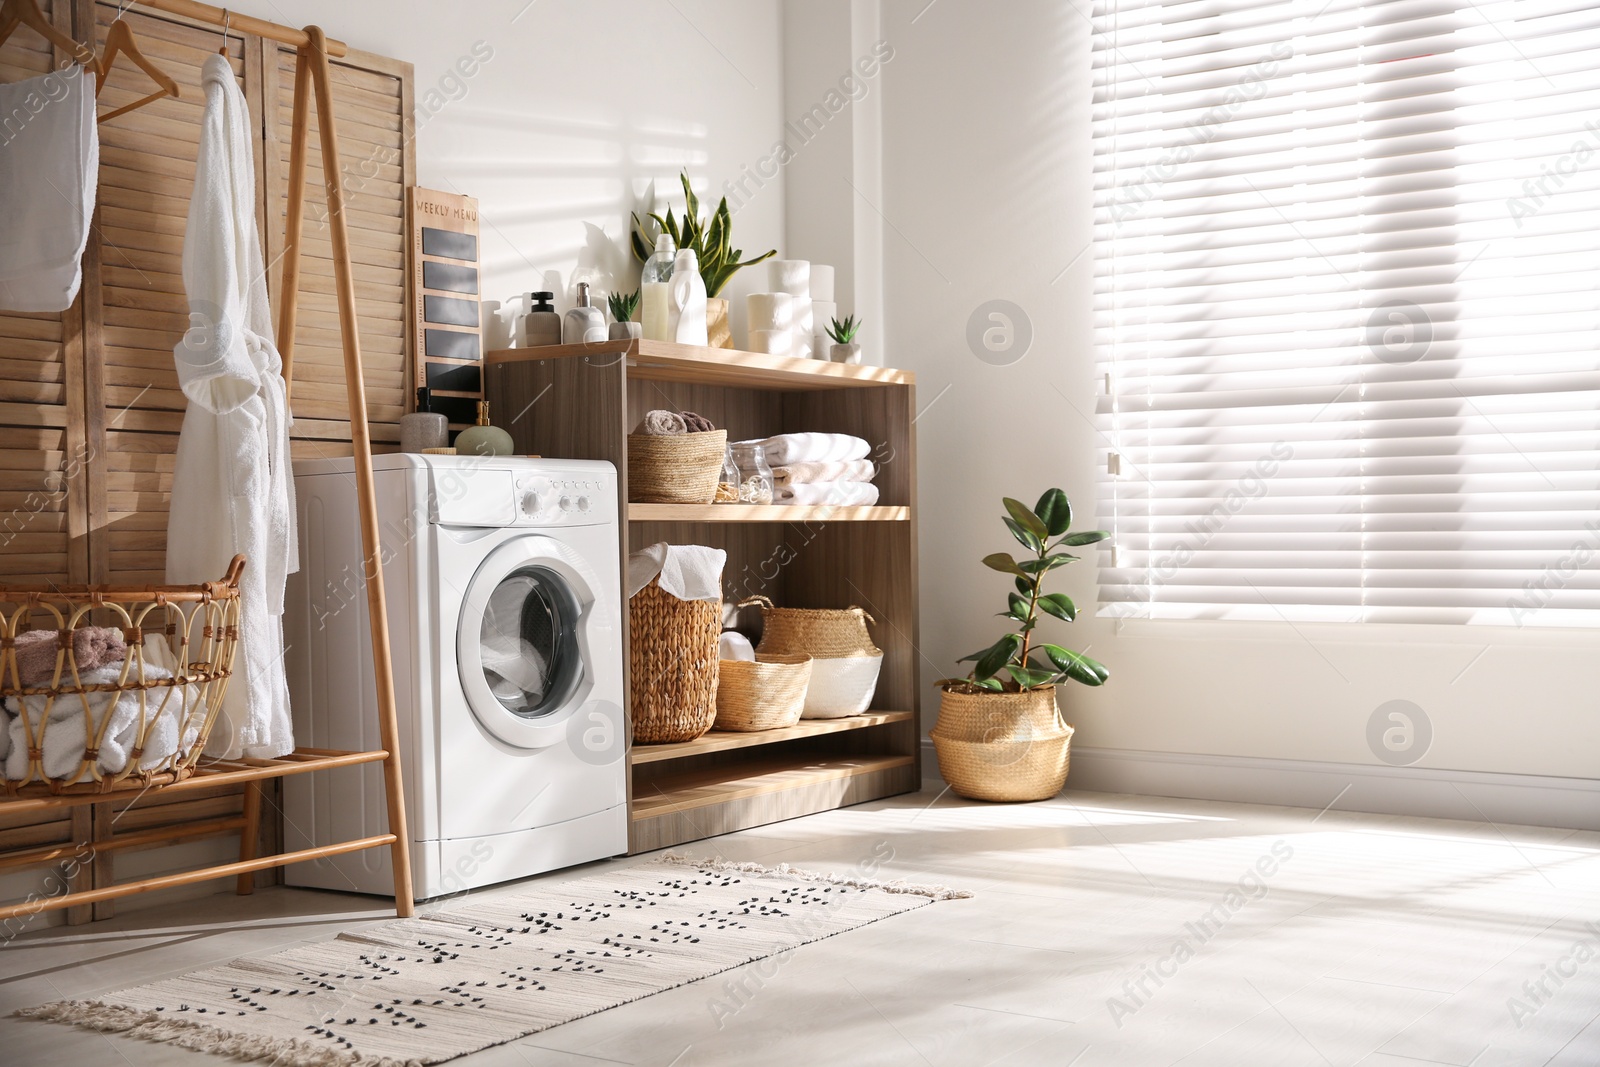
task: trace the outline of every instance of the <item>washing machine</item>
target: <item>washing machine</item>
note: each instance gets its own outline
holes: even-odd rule
[[[414,880],[418,899],[427,899],[627,852],[627,836],[619,538],[614,467],[598,462],[396,454],[375,457],[375,478]],[[286,590],[284,627],[296,742],[305,748],[379,749],[361,540],[352,460],[297,461],[295,471],[301,566]],[[388,832],[380,764],[284,778],[285,838],[290,850]],[[288,884],[393,896],[389,849],[376,849],[290,866]]]

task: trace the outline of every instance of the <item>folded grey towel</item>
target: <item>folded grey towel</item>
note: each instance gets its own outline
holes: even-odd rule
[[[14,641],[21,686],[33,688],[49,685],[53,677],[60,644],[60,630],[35,630],[19,634]],[[127,653],[121,629],[90,626],[71,630],[73,658],[79,672],[91,671],[122,661]],[[62,680],[64,684],[72,684],[71,664],[63,663]],[[3,678],[0,683],[10,684],[13,679]]]

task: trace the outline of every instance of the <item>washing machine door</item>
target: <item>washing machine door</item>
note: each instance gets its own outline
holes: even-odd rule
[[[484,559],[469,584],[464,597],[457,630],[457,660],[465,699],[476,721],[502,742],[520,748],[542,748],[566,740],[569,720],[584,704],[596,684],[590,664],[597,616],[597,583],[590,568],[570,547],[549,537],[531,534],[506,541]]]

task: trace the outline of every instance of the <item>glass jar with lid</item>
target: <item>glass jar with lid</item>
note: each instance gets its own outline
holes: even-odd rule
[[[731,454],[738,473],[738,499],[741,504],[772,504],[774,500],[774,477],[762,443],[752,442],[735,442],[731,447]]]

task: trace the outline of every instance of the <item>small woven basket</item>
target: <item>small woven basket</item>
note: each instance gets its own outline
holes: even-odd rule
[[[801,718],[812,669],[812,657],[804,654],[759,654],[754,662],[738,660],[720,660],[716,707],[715,729],[728,731],[755,732],[794,726]]]
[[[874,644],[865,624],[876,621],[860,607],[841,609],[778,608],[765,596],[756,596],[741,602],[739,606],[761,605],[764,626],[758,652],[766,654],[805,654],[814,657],[802,717],[811,719],[847,717],[864,713],[871,705],[884,655]]]
[[[662,590],[654,579],[629,599],[630,636],[629,647],[632,741],[643,744],[683,742],[695,739],[710,729],[717,715],[718,671],[718,644],[721,628],[720,601],[682,600]]]
[[[222,581],[197,585],[160,587],[65,586],[48,590],[0,585],[0,690],[10,721],[0,745],[5,751],[0,783],[8,795],[99,793],[169,784],[190,777],[219,716],[239,641],[239,578],[246,560],[236,555]],[[91,637],[100,643],[99,658],[84,663],[84,655]]]
[[[629,434],[627,438],[627,478],[629,501],[639,503],[710,503],[714,501],[726,451],[727,434],[725,429],[676,435]]]

